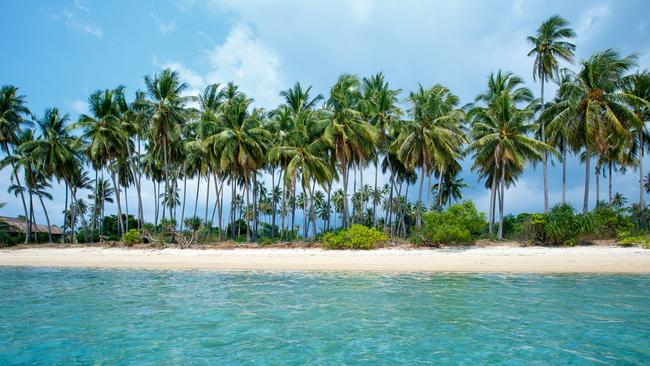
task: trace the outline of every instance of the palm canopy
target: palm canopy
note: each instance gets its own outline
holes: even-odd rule
[[[18,88],[11,85],[5,85],[0,88],[0,147],[5,153],[8,152],[9,145],[16,143],[17,133],[26,122],[24,118],[31,114],[26,105],[25,95],[18,95]]]
[[[558,78],[559,60],[563,60],[569,62],[573,62],[575,45],[566,41],[566,39],[575,37],[575,33],[572,29],[568,27],[569,23],[564,19],[558,15],[554,15],[540,25],[535,36],[530,36],[526,38],[533,47],[527,55],[536,57],[533,66],[533,75],[534,79],[538,78],[544,81]]]

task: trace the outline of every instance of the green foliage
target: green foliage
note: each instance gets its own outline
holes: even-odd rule
[[[366,250],[375,248],[379,244],[388,240],[388,237],[382,232],[376,229],[357,224],[353,224],[349,229],[339,231],[335,233],[330,232],[326,233],[322,236],[322,244],[324,248],[331,249],[362,249]]]
[[[621,210],[616,210],[607,206],[601,205],[588,214],[588,219],[593,226],[590,234],[599,239],[608,239],[615,238],[620,231],[628,231],[634,228],[634,225],[629,216],[624,215]]]
[[[142,242],[142,240],[140,232],[136,229],[130,229],[128,232],[123,235],[122,240],[127,246],[140,243]]]
[[[433,211],[425,214],[423,218],[424,223],[420,235],[424,243],[443,244],[472,244],[480,234],[485,231],[486,225],[485,214],[478,212],[473,202],[468,201],[450,206],[446,211],[439,212]]]
[[[581,215],[576,215],[570,205],[566,204],[560,204],[553,207],[548,213],[545,218],[544,229],[545,242],[555,245],[559,245],[575,243],[579,235],[585,231],[584,221]]]
[[[650,238],[646,235],[637,235],[635,236],[626,236],[619,238],[618,243],[621,246],[626,247],[639,246],[645,249],[650,249]]]

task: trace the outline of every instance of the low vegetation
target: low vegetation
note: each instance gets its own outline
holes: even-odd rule
[[[388,240],[388,236],[376,229],[356,224],[354,224],[348,229],[340,230],[336,232],[329,232],[324,234],[321,239],[322,245],[324,248],[331,249],[373,249]]]

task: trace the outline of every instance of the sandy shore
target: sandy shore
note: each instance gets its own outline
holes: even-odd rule
[[[321,271],[464,272],[563,273],[650,273],[650,251],[637,248],[597,247],[553,248],[522,248],[506,247],[408,250],[400,249],[384,249],[369,251],[330,251],[318,249],[243,249],[221,250],[166,249],[162,250],[136,249],[90,248],[36,248],[13,250],[0,250],[0,266],[84,267],[101,268],[185,269],[236,270],[276,270]]]

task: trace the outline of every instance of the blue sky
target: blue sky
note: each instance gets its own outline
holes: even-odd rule
[[[28,98],[30,108],[38,115],[47,107],[55,106],[70,113],[73,120],[86,110],[86,98],[93,90],[125,85],[130,95],[142,86],[142,77],[168,67],[178,70],[194,92],[200,90],[208,83],[234,81],[261,106],[272,109],[280,100],[278,93],[298,81],[325,95],[340,73],[355,73],[365,77],[382,70],[393,87],[404,89],[403,98],[420,83],[427,87],[437,83],[445,84],[465,102],[470,102],[485,87],[487,75],[499,69],[511,71],[523,77],[538,95],[539,85],[533,83],[526,36],[533,33],[541,21],[554,14],[566,17],[577,33],[577,59],[587,58],[593,52],[613,47],[623,54],[638,52],[640,69],[650,68],[650,4],[646,1],[446,1],[252,1],[218,0],[102,1],[5,1],[0,3],[0,35],[4,53],[0,59],[0,83],[17,85]],[[534,211],[542,209],[540,169],[530,167],[508,194],[505,204],[507,212]],[[573,159],[569,162],[568,197],[573,206],[580,206],[584,169]],[[637,175],[632,171],[614,176],[614,190],[624,193],[630,200],[637,200]],[[465,197],[474,199],[482,210],[487,207],[488,193],[467,168],[462,175],[472,187],[465,191]],[[0,185],[0,201],[8,203],[0,214],[13,216],[22,212],[18,201]],[[551,202],[557,202],[560,197],[560,170],[558,165],[550,169]],[[63,205],[63,190],[57,187],[51,206],[56,222]],[[1,182],[9,182],[6,169],[0,175]],[[130,191],[131,208],[136,200]],[[38,209],[37,218],[42,222],[42,215]]]

